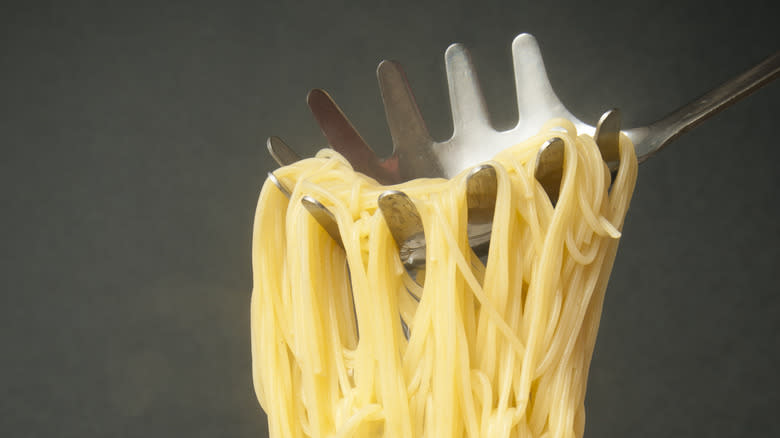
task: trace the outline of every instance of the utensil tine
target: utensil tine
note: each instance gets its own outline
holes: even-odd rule
[[[598,122],[595,132],[594,137],[602,156],[602,158],[608,165],[619,161],[619,143],[621,124],[621,115],[619,109],[611,109],[604,113]]]
[[[272,172],[268,172],[268,178],[289,200],[291,197],[291,191],[285,186],[283,184]]]
[[[317,200],[310,196],[306,195],[301,198],[301,203],[327,233],[335,241],[343,248],[343,244],[336,219],[332,212]]]
[[[495,168],[491,165],[485,164],[474,168],[466,179],[466,190],[468,214],[468,227],[469,244],[478,256],[485,256],[488,252],[497,195],[497,176]]]
[[[439,160],[432,149],[433,141],[426,127],[404,72],[399,63],[393,61],[383,60],[376,70],[387,119],[388,125],[393,142],[393,155],[399,159],[399,169],[402,179],[409,179],[423,175],[430,177],[444,176]]]
[[[519,126],[540,126],[550,118],[550,114],[560,114],[560,110],[568,114],[568,112],[555,94],[548,78],[538,43],[532,35],[525,33],[519,35],[513,40],[512,48],[514,72],[518,106]]]
[[[471,128],[476,126],[480,128],[490,125],[489,117],[484,98],[469,51],[462,44],[451,44],[445,52],[445,61],[454,129],[453,135],[469,133]]]
[[[422,219],[413,201],[403,192],[391,190],[381,194],[378,199],[378,206],[388,226],[390,233],[398,246],[401,259],[405,265],[414,267],[424,265],[425,261],[425,240]]]
[[[495,168],[491,165],[487,164],[483,164],[472,169],[466,181],[466,191],[470,222],[472,218],[481,221],[488,221],[492,220],[494,210],[496,201],[497,185],[497,176]]]
[[[562,139],[555,137],[544,143],[540,148],[537,157],[535,172],[535,177],[543,187],[547,193],[552,203],[556,203],[559,195],[564,161],[564,143]]]
[[[343,244],[335,217],[325,206],[311,196],[306,195],[301,198],[301,203],[325,231],[343,248]],[[289,200],[291,197],[291,192],[272,172],[268,172],[268,178]]]
[[[280,138],[276,136],[272,136],[267,139],[267,149],[274,160],[281,166],[285,166],[298,161],[302,158],[294,151]]]
[[[343,248],[343,244],[335,217],[325,206],[311,196],[306,195],[301,198],[301,203],[324,230]],[[268,178],[289,200],[291,197],[291,192],[272,172],[268,172]]]
[[[331,147],[344,156],[352,165],[355,170],[374,177],[382,184],[392,184],[400,182],[400,176],[398,170],[397,160],[389,160],[382,162],[368,145],[341,109],[327,92],[321,89],[312,89],[307,96],[307,103],[321,130]]]

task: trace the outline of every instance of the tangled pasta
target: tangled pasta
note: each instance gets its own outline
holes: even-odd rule
[[[485,264],[470,249],[467,236],[466,171],[451,180],[419,179],[391,187],[406,193],[414,202],[423,220],[427,250],[425,270],[409,274],[399,259],[397,247],[377,206],[377,197],[388,188],[357,172],[332,149],[275,171],[275,176],[293,191],[290,200],[267,181],[261,192],[254,224],[253,253],[254,286],[251,307],[253,373],[257,397],[267,414],[271,437],[582,437],[585,423],[584,401],[587,379],[605,291],[638,172],[633,144],[623,135],[620,141],[620,167],[613,181],[592,137],[578,134],[567,120],[549,121],[536,136],[503,151],[490,162],[496,169],[498,188],[489,253]],[[542,144],[554,136],[563,139],[565,151],[560,197],[554,206],[534,176],[536,154]],[[300,202],[303,195],[313,196],[334,213],[343,242],[343,250],[313,219]]]

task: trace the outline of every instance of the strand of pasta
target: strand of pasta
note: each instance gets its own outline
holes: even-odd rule
[[[389,188],[353,171],[347,160],[330,149],[276,171],[275,176],[293,190],[289,200],[269,182],[262,189],[255,218],[253,253],[254,288],[251,303],[253,372],[257,397],[267,414],[271,437],[407,436],[412,437],[581,437],[584,430],[584,396],[606,287],[637,174],[636,158],[630,140],[620,137],[620,167],[613,182],[592,137],[577,134],[570,121],[552,120],[530,139],[499,154],[492,163],[497,172],[498,188],[489,254],[484,265],[468,247],[464,172],[453,180],[423,179],[391,187],[411,196],[423,219],[427,249],[426,268],[409,274],[399,260],[395,244],[376,205],[377,196]],[[533,175],[538,146],[554,136],[564,140],[564,168],[559,199],[554,208]],[[299,201],[305,194],[315,197],[334,213],[344,245],[343,251],[310,216]],[[406,339],[402,322],[410,329]]]

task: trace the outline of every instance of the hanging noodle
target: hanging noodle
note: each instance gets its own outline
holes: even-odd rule
[[[467,236],[466,171],[451,180],[421,179],[394,186],[414,201],[423,221],[428,255],[424,270],[411,277],[400,261],[397,247],[377,206],[377,197],[387,188],[354,171],[345,159],[330,149],[276,171],[275,176],[294,191],[289,200],[269,181],[262,189],[255,219],[253,247],[254,286],[251,309],[253,371],[256,394],[267,415],[271,437],[579,437],[583,436],[585,389],[605,291],[638,170],[633,146],[625,135],[620,138],[620,167],[610,189],[610,175],[591,136],[578,135],[569,121],[553,119],[535,136],[500,153],[491,163],[497,171],[498,189],[490,247],[486,265],[469,249]],[[533,174],[538,147],[554,136],[562,138],[566,147],[560,196],[554,207]],[[303,195],[313,196],[335,214],[345,249],[341,249],[300,204]],[[409,327],[409,339],[405,337],[403,324]]]

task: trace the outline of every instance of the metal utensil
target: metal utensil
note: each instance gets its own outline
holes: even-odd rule
[[[378,65],[377,74],[393,144],[393,153],[387,160],[377,157],[331,97],[323,90],[313,90],[308,97],[308,103],[330,145],[349,160],[353,167],[387,185],[422,177],[438,177],[451,178],[464,169],[490,159],[500,151],[533,135],[543,123],[552,118],[566,118],[574,124],[578,132],[593,135],[609,168],[614,171],[618,166],[617,146],[620,133],[627,135],[634,143],[639,161],[643,162],[681,134],[777,77],[780,72],[780,51],[757,65],[654,123],[621,131],[619,111],[613,109],[604,114],[595,128],[581,121],[565,108],[550,85],[537,42],[530,34],[522,34],[513,39],[512,48],[519,119],[515,127],[507,131],[497,131],[492,128],[470,55],[461,44],[450,45],[445,54],[445,60],[454,129],[451,139],[435,142],[428,132],[404,72],[396,61],[384,61]],[[562,144],[552,141],[540,148],[537,158],[535,175],[554,203],[560,184],[560,170],[563,166]],[[410,200],[383,212],[394,237],[405,235],[401,230],[394,230],[401,218],[411,217],[416,213]],[[297,155],[277,138],[271,138],[268,144],[274,158],[283,166]],[[330,227],[326,214],[315,215],[326,230]],[[320,204],[314,210],[328,210]],[[390,199],[399,198],[398,193],[393,193]],[[398,243],[400,249],[405,245],[404,240]]]

